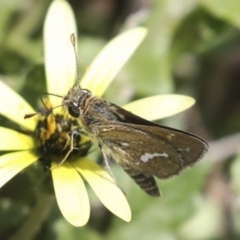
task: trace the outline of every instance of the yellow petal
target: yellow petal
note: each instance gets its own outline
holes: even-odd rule
[[[125,32],[115,38],[106,45],[106,46],[99,54],[92,63],[85,74],[81,80],[81,87],[88,89],[95,95],[100,96],[104,93],[106,89],[121,68],[133,53],[138,46],[142,41],[146,35],[147,31],[145,28],[139,27]]]
[[[34,143],[32,137],[27,136],[18,132],[7,128],[1,127],[0,128],[0,151],[17,150],[22,150],[33,149],[34,147]]]
[[[100,166],[95,163],[84,158],[74,163],[74,165],[76,168],[83,176],[89,184],[93,189],[94,191],[106,208],[110,209],[109,210],[120,218],[128,222],[131,220],[131,211],[128,203],[124,194],[120,188],[116,184],[108,173],[101,168]]]
[[[35,111],[24,99],[9,87],[6,85],[1,81],[0,82],[0,114],[1,114],[6,117],[25,128],[29,130],[34,130],[36,122],[36,118],[30,118],[25,120],[24,117],[25,114],[34,113]]]
[[[182,95],[178,95],[170,94],[168,95],[159,95],[146,98],[135,101],[123,106],[123,108],[141,117],[152,121],[170,116],[178,113],[185,110],[190,107],[195,103],[194,99],[190,97]]]
[[[77,38],[77,32],[74,14],[68,2],[61,0],[53,1],[48,10],[44,25],[44,48],[45,62],[48,92],[60,95],[65,95],[68,91],[73,85],[75,81],[76,71],[76,61],[72,44],[70,40],[70,36],[73,32]],[[57,97],[49,96],[51,102],[53,106],[57,106],[62,103],[62,99]]]
[[[20,151],[22,152],[18,152],[10,153],[0,156],[0,187],[1,187],[18,173],[28,166],[34,162],[38,159],[38,156],[29,151]]]
[[[52,173],[53,180],[55,192],[59,208],[66,220],[76,227],[85,225],[89,219],[90,213],[90,208],[88,196],[85,186],[81,177],[78,173],[69,163],[66,162],[59,167],[53,168]]]

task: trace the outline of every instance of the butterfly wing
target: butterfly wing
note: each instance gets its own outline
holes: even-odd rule
[[[149,193],[157,187],[153,176],[163,179],[168,178],[181,172],[182,169],[192,165],[202,158],[209,147],[206,142],[200,138],[192,134],[178,130],[159,125],[144,119],[133,114],[116,105],[94,97],[85,97],[86,99],[80,103],[82,111],[79,117],[83,127],[92,139],[97,140],[100,147],[106,157],[115,159],[124,169],[143,189]],[[151,195],[159,195],[159,192],[156,192]]]
[[[128,166],[148,175],[154,175],[160,178],[167,178],[179,173],[184,168],[193,164],[203,157],[204,154],[207,149],[207,146],[197,138],[177,131],[161,128],[162,127],[152,127],[123,123],[116,125],[111,125],[101,126],[101,130],[99,138],[101,141],[102,149],[106,154],[111,156],[122,165]]]
[[[163,126],[148,126],[125,123],[119,123],[117,124],[109,123],[105,125],[101,125],[101,129],[99,129],[99,139],[102,150],[109,157],[111,157],[117,161],[123,168],[135,181],[138,185],[150,195],[159,196],[160,194],[158,191],[153,175],[159,178],[164,179],[180,173],[185,168],[192,165],[202,158],[209,147],[205,142],[191,134],[176,130],[162,127]]]

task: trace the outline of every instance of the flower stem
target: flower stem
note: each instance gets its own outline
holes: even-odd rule
[[[40,193],[37,197],[37,201],[35,205],[29,214],[28,217],[17,232],[9,239],[12,240],[30,240],[34,238],[34,236],[38,233],[40,229],[42,224],[48,215],[50,210],[51,209],[54,197],[51,195]]]

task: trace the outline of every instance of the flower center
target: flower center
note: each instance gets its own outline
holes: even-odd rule
[[[52,160],[60,163],[67,155],[67,161],[75,159],[81,157],[86,156],[92,144],[88,137],[84,135],[81,131],[81,127],[77,119],[74,119],[70,117],[66,117],[66,114],[54,114],[50,112],[40,115],[35,131],[35,135],[34,135],[37,147],[41,157],[39,159],[43,164],[45,169],[50,169]]]

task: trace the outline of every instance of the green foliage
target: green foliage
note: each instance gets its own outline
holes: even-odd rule
[[[239,12],[240,2],[236,0],[201,0],[156,0],[147,6],[141,6],[141,1],[136,1],[148,15],[139,21],[150,30],[148,36],[108,89],[104,97],[112,102],[123,104],[131,100],[156,94],[175,93],[190,95],[197,100],[196,107],[174,118],[165,120],[164,124],[189,130],[201,136],[211,136],[213,139],[235,133],[240,130],[240,96],[239,92],[240,64],[240,16]],[[75,228],[64,220],[54,201],[53,208],[49,208],[50,213],[38,221],[37,231],[33,234],[32,239],[81,239],[91,240],[114,239],[118,240],[127,239],[240,239],[240,212],[239,207],[240,181],[239,175],[240,167],[240,157],[221,163],[214,163],[210,156],[178,176],[168,180],[157,180],[163,194],[160,198],[152,198],[141,191],[129,177],[117,166],[113,166],[114,174],[119,184],[126,193],[132,210],[132,222],[126,223],[109,213],[92,194],[90,194],[92,209],[90,223],[83,228]],[[45,15],[50,1],[13,1],[0,1],[0,78],[30,102],[36,108],[41,107],[40,96],[46,89],[44,71],[42,30]],[[131,10],[130,1],[123,1],[122,15],[111,6],[103,11],[104,3],[95,6],[87,2],[71,1],[78,21],[79,31],[78,53],[81,75],[96,54],[113,35],[127,27],[123,9]],[[11,180],[0,192],[0,239],[9,239],[19,231],[25,220],[29,217],[37,202],[38,195],[31,177],[31,184],[25,178],[29,175],[25,175],[17,180]],[[0,117],[1,125],[12,127],[12,123]],[[91,17],[91,11],[99,13]],[[48,207],[42,201],[42,208]],[[112,1],[117,9],[117,1]]]

